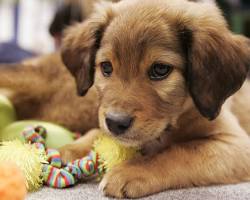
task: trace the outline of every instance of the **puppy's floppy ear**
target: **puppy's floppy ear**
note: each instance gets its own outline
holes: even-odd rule
[[[89,88],[93,85],[94,81],[95,65],[95,58],[97,50],[99,49],[102,37],[105,30],[108,25],[113,17],[113,12],[111,7],[111,3],[105,3],[105,6],[103,3],[101,10],[97,10],[97,14],[92,15],[89,19],[82,23],[74,25],[66,30],[61,51],[62,59],[64,63],[68,69],[75,78],[77,84],[77,88],[78,94],[82,96],[86,94]]]
[[[196,106],[202,115],[211,120],[216,118],[224,101],[241,87],[247,75],[248,69],[250,65],[250,40],[242,36],[233,35],[227,28],[223,19],[222,18],[208,19],[205,18],[196,24],[182,24],[180,33],[187,58],[186,77],[190,93]]]

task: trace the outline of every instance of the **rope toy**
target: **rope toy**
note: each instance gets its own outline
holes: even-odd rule
[[[107,136],[100,136],[95,142],[93,150],[85,157],[63,165],[60,155],[59,151],[55,149],[46,148],[45,142],[46,134],[46,129],[41,126],[32,127],[32,126],[24,130],[22,134],[26,142],[32,144],[36,148],[43,153],[45,152],[46,159],[47,163],[43,163],[42,170],[43,183],[50,187],[57,188],[62,188],[69,187],[74,185],[80,180],[99,177],[100,178],[107,170],[111,169],[114,165],[118,164],[123,161],[131,158],[137,153],[137,149],[125,147],[121,145],[116,141],[112,139]]]

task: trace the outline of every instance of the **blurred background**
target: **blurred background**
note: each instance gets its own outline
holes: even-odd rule
[[[76,22],[84,20],[91,12],[93,4],[96,0],[0,0],[0,63],[8,63],[21,61],[23,59],[36,55],[48,53],[55,51],[60,47],[62,30],[69,25]],[[232,31],[243,34],[250,37],[250,0],[217,0],[216,2],[222,9]],[[216,0],[200,0],[203,1],[208,1],[212,3]]]

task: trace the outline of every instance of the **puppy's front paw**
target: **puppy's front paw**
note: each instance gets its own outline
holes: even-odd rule
[[[60,153],[61,157],[63,163],[65,164],[74,160],[79,159],[88,154],[89,150],[89,149],[86,148],[86,150],[82,150],[82,148],[79,148],[78,145],[74,144],[68,144],[58,149]]]
[[[106,174],[101,182],[99,186],[99,188],[103,191],[104,195],[112,197],[121,198],[137,198],[152,194],[153,191],[152,191],[150,186],[152,181],[151,177],[148,173],[147,175],[145,169],[138,166],[130,166],[129,164],[126,164],[122,165],[118,166],[120,167],[116,167]]]

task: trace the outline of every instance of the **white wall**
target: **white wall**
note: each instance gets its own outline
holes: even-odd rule
[[[14,21],[13,14],[12,3],[10,1],[6,1],[4,2],[0,2],[0,42],[3,41],[7,41],[12,39],[13,37],[13,19]]]
[[[56,7],[57,0],[20,0],[19,15],[18,43],[18,44],[25,49],[34,51],[38,53],[46,53],[54,51],[54,45],[52,37],[49,35],[48,28],[54,14]],[[14,32],[13,23],[13,2],[9,0],[0,0],[0,42],[10,40],[13,36],[13,30]]]

